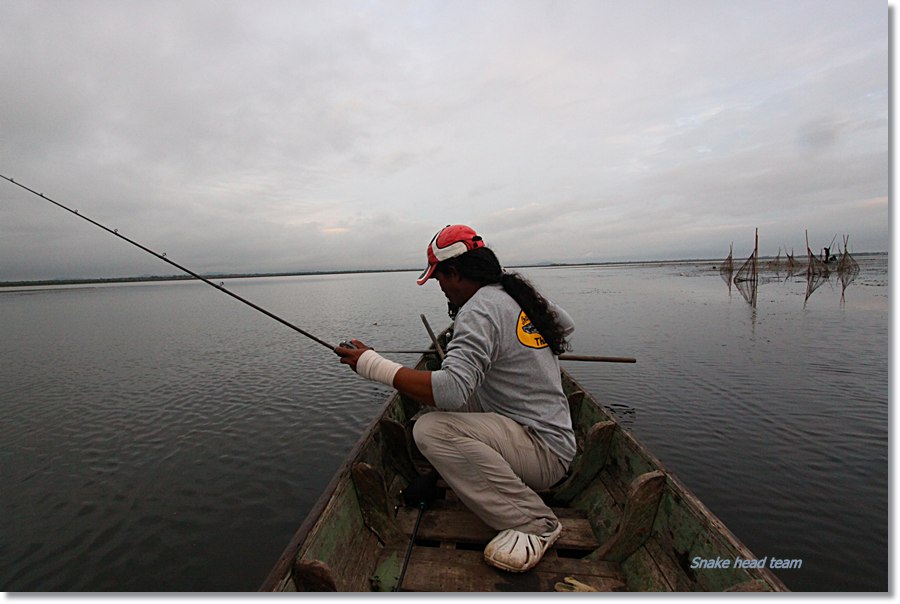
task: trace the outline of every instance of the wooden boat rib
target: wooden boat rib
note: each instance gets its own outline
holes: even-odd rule
[[[568,397],[580,450],[565,481],[543,495],[561,520],[564,532],[537,567],[522,575],[500,571],[484,563],[481,550],[496,533],[464,507],[446,485],[438,481],[438,499],[424,509],[401,587],[403,591],[439,592],[536,591],[787,591],[785,586],[768,568],[735,568],[735,560],[756,561],[755,556],[672,474],[563,370],[563,386]],[[402,506],[401,492],[413,478],[429,470],[411,438],[411,423],[424,409],[417,403],[394,392],[298,530],[262,586],[261,591],[393,591],[397,586],[419,509]],[[417,369],[436,369],[440,362],[435,354],[426,354],[418,362]],[[729,560],[729,568],[697,568],[697,561],[718,560]]]

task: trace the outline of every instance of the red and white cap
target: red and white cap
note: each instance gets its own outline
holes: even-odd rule
[[[448,225],[437,233],[430,242],[426,251],[428,266],[417,280],[418,285],[422,285],[431,277],[438,263],[463,254],[470,250],[485,246],[481,237],[470,227],[463,225]]]

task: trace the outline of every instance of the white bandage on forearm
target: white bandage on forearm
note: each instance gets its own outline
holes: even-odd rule
[[[398,363],[385,359],[373,350],[369,349],[362,354],[357,361],[356,370],[359,375],[373,381],[379,382],[391,387],[393,387],[393,380],[396,374],[402,366]]]

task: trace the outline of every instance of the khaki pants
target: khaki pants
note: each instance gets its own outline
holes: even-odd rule
[[[423,415],[416,421],[413,432],[416,444],[464,504],[484,522],[496,530],[513,529],[532,534],[538,534],[554,529],[559,520],[535,491],[549,488],[561,479],[567,470],[567,464],[548,449],[541,439],[529,429],[506,417],[495,413],[431,412]]]

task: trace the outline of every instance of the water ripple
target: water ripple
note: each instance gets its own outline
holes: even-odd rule
[[[388,388],[361,380],[323,349],[198,284],[186,282],[0,295],[0,385],[0,466],[3,472],[0,584],[7,590],[225,591],[255,589],[388,394]],[[794,588],[884,589],[886,584],[887,454],[887,279],[874,275],[841,306],[824,288],[804,309],[800,283],[766,284],[766,304],[752,314],[741,298],[729,297],[718,275],[693,268],[604,269],[531,269],[527,276],[570,311],[578,326],[574,342],[578,353],[637,356],[637,365],[569,363],[565,365],[759,555],[793,555],[809,560],[802,573],[783,578]],[[434,326],[443,326],[447,310],[439,294],[407,283],[410,273],[237,280],[228,287],[334,341],[352,336],[382,348],[423,348],[428,341],[417,316],[424,312]]]

